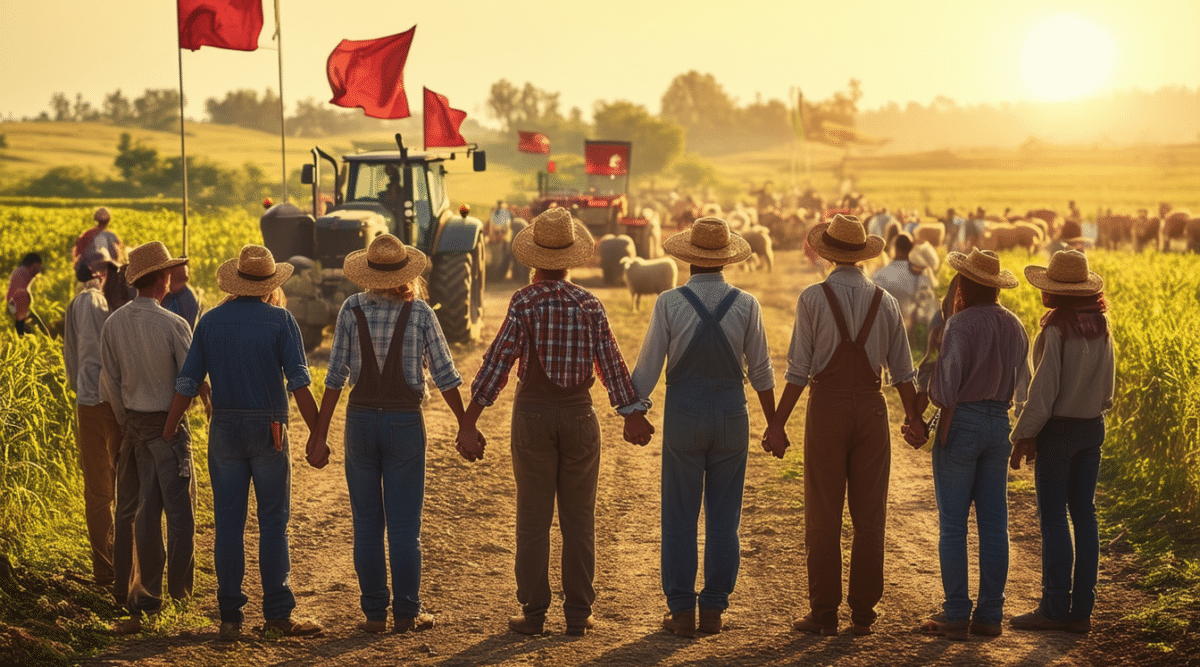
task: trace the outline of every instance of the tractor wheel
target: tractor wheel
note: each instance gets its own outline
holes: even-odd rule
[[[480,334],[482,315],[483,272],[481,245],[477,245],[474,251],[449,253],[435,256],[429,280],[430,302],[435,311],[447,342],[453,344],[477,341]]]

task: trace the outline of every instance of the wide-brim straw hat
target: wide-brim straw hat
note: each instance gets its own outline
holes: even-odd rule
[[[880,256],[885,244],[884,238],[874,235],[868,235],[862,223],[857,217],[839,214],[831,222],[819,224],[813,227],[807,238],[809,244],[820,257],[833,262],[855,263]]]
[[[389,234],[384,234],[375,238],[368,248],[352,252],[345,257],[343,268],[346,278],[365,289],[386,289],[400,287],[411,282],[423,272],[428,258],[418,249],[404,245],[396,236]]]
[[[980,284],[1005,289],[1015,288],[1019,283],[1015,275],[1010,271],[1001,269],[999,259],[995,252],[973,248],[969,255],[958,252],[950,252],[947,257],[947,263],[959,273]]]
[[[909,263],[917,268],[926,269],[936,272],[940,266],[940,258],[935,248],[926,240],[916,244],[909,253]]]
[[[172,258],[164,244],[158,241],[152,241],[136,247],[129,251],[126,273],[126,280],[131,285],[144,276],[150,273],[187,263],[189,258]]]
[[[265,296],[284,283],[291,276],[294,266],[285,262],[275,262],[272,253],[264,246],[252,244],[243,246],[237,259],[228,260],[219,267],[217,274],[218,285],[221,290],[235,296]]]
[[[537,269],[558,270],[571,268],[586,263],[594,252],[595,242],[591,234],[581,222],[575,220],[566,208],[556,206],[548,209],[534,218],[531,224],[516,235],[512,242],[512,254],[522,264]]]
[[[727,222],[719,217],[702,217],[695,220],[690,228],[669,237],[662,245],[666,253],[692,265],[707,267],[715,267],[743,261],[749,257],[752,251],[748,242],[741,236],[731,231]]]
[[[1029,266],[1024,269],[1025,276],[1032,285],[1042,291],[1047,293],[1070,296],[1087,296],[1097,294],[1103,291],[1104,281],[1100,275],[1090,270],[1087,255],[1077,250],[1065,250],[1054,253],[1047,267]]]

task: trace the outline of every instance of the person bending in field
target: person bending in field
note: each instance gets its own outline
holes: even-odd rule
[[[549,582],[550,532],[557,495],[562,543],[562,585],[567,634],[582,635],[594,627],[595,506],[600,456],[600,429],[589,391],[597,371],[608,392],[611,404],[624,416],[627,439],[641,446],[649,442],[653,429],[646,420],[600,301],[591,293],[565,280],[568,269],[585,263],[594,252],[594,242],[588,230],[564,208],[553,207],[538,216],[512,240],[515,260],[535,269],[533,283],[515,292],[500,331],[486,353],[472,387],[473,398],[460,424],[456,445],[468,459],[482,455],[481,438],[475,424],[484,407],[494,404],[514,364],[521,359],[520,379],[513,406],[511,445],[517,492],[516,580],[522,613],[508,620],[510,631],[526,634],[541,634],[553,594]]]
[[[36,315],[32,315],[32,299],[29,289],[31,284],[41,271],[43,264],[41,256],[36,253],[28,253],[10,276],[6,296],[7,310],[14,320],[15,329],[19,337],[29,331],[30,319],[38,322]]]
[[[64,318],[64,363],[68,381],[75,392],[78,423],[77,440],[84,489],[85,517],[90,545],[94,581],[103,588],[113,590],[116,582],[113,561],[114,523],[113,512],[116,462],[121,441],[121,428],[114,415],[111,404],[99,397],[102,364],[101,345],[102,327],[110,314],[101,289],[109,273],[103,269],[94,275],[88,266],[81,264],[76,269],[76,279],[85,286],[68,305]],[[129,578],[125,576],[119,591],[113,591],[118,599],[127,599]]]
[[[744,378],[748,375],[768,423],[775,412],[774,377],[759,303],[752,295],[728,285],[722,272],[724,266],[747,259],[751,246],[719,218],[705,216],[663,243],[666,253],[692,265],[688,284],[663,293],[657,300],[631,381],[645,408],[667,360],[663,437],[661,573],[669,612],[663,617],[663,627],[681,637],[695,636],[699,608],[699,631],[716,634],[723,629],[722,616],[734,588],[741,558],[738,534],[749,440],[749,423]],[[702,504],[705,509],[704,585],[698,597],[695,590],[697,563],[697,523]],[[764,443],[764,448],[782,455],[787,443]]]
[[[209,430],[208,458],[213,494],[215,532],[214,549],[221,640],[232,641],[240,638],[247,599],[242,587],[245,569],[244,536],[250,484],[254,485],[259,527],[259,564],[263,593],[264,630],[289,636],[317,634],[324,629],[314,621],[294,617],[295,597],[288,582],[290,559],[287,529],[290,511],[291,472],[289,455],[287,390],[294,394],[298,408],[310,432],[316,429],[317,408],[309,389],[311,379],[298,325],[291,312],[264,302],[294,271],[289,263],[276,263],[268,248],[257,245],[245,245],[238,258],[227,261],[218,269],[218,287],[235,298],[208,311],[199,321],[191,349],[174,385],[175,391],[170,413],[161,429],[164,440],[173,437],[192,398],[197,395],[206,376],[210,377],[213,412]]]
[[[853,529],[848,592],[853,634],[870,635],[884,587],[885,526],[891,455],[891,440],[886,401],[881,390],[882,371],[886,368],[904,406],[906,440],[916,448],[927,440],[917,407],[912,359],[897,299],[869,281],[858,263],[880,255],[885,241],[867,232],[855,216],[837,215],[831,222],[814,226],[806,240],[819,256],[837,265],[824,282],[805,288],[797,301],[794,330],[788,356],[787,384],[768,430],[768,442],[786,444],[785,425],[805,387],[811,385],[804,436],[805,535],[810,612],[792,623],[797,630],[831,636],[838,633],[838,610],[842,600],[842,516],[848,503]]]
[[[1010,436],[1015,446],[1009,465],[1018,470],[1022,459],[1035,464],[1035,484],[1042,537],[1042,597],[1037,609],[1010,619],[1013,628],[1028,630],[1064,630],[1077,633],[1089,633],[1098,573],[1099,539],[1094,499],[1105,432],[1105,412],[1112,407],[1115,372],[1113,340],[1107,318],[1102,277],[1089,269],[1087,256],[1077,251],[1059,251],[1051,259],[1048,267],[1026,266],[1026,280],[1042,291],[1042,302],[1050,309],[1043,318],[1033,349],[1034,372],[1024,402],[1018,392],[1017,421]],[[1074,549],[1067,517],[1074,530]]]
[[[130,250],[127,275],[139,294],[133,301],[110,314],[102,329],[102,398],[110,403],[124,434],[117,461],[117,502],[114,549],[115,589],[118,594],[128,580],[140,578],[130,584],[126,604],[132,616],[114,629],[121,634],[141,631],[143,615],[154,617],[163,605],[163,575],[166,567],[168,592],[173,600],[187,599],[192,594],[194,575],[195,483],[192,473],[190,433],[184,428],[177,437],[161,438],[176,376],[182,368],[192,340],[191,329],[183,319],[161,307],[160,302],[169,289],[170,269],[187,260],[171,258],[164,244],[154,241]],[[164,552],[161,525],[165,513],[167,528],[167,547]],[[127,533],[132,522],[133,536]]]

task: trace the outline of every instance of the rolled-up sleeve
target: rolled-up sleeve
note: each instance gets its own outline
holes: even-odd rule
[[[754,297],[747,294],[751,301],[744,346],[744,354],[747,366],[747,377],[754,391],[764,391],[775,388],[775,380],[760,305]]]
[[[356,348],[351,342],[355,340],[356,330],[356,321],[350,309],[344,303],[337,317],[325,382],[325,387],[334,390],[342,390],[350,379],[351,371],[352,356]]]
[[[666,312],[667,299],[659,297],[655,303],[647,330],[631,377],[631,381],[640,404],[629,411],[640,409],[649,411],[653,404],[650,397],[661,376],[671,337],[669,322]]]
[[[814,342],[813,321],[810,313],[807,309],[802,293],[797,300],[795,320],[788,355],[788,367],[784,377],[786,381],[804,388],[809,381],[812,362]]]
[[[284,311],[286,326],[281,333],[281,348],[280,353],[284,374],[287,380],[286,388],[287,392],[294,392],[311,384],[311,375],[308,366],[301,335],[297,321],[291,313]]]
[[[207,375],[207,363],[204,344],[205,334],[207,329],[205,319],[202,318],[198,324],[193,341],[187,351],[187,355],[179,374],[176,379],[175,386],[176,391],[184,396],[195,397],[199,392],[199,386],[204,380]]]
[[[917,378],[917,373],[913,366],[911,351],[907,335],[896,299],[886,293],[883,298],[890,301],[889,314],[887,320],[890,330],[887,338],[889,342],[886,365],[891,385],[897,385],[912,382]]]
[[[499,332],[484,355],[481,366],[471,386],[472,400],[485,407],[492,405],[505,385],[512,367],[525,347],[524,329],[514,315],[515,298],[510,304],[508,312]]]
[[[441,393],[462,385],[462,377],[456,369],[441,327],[435,316],[429,311],[423,318],[426,324],[422,327],[425,362],[435,385]]]

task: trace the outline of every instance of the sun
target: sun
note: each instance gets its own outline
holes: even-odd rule
[[[1095,92],[1108,84],[1116,58],[1116,45],[1110,33],[1092,21],[1075,15],[1063,14],[1048,17],[1035,24],[1026,37],[1021,52],[1022,75],[1027,91],[1038,101],[1057,101],[1075,98]]]

